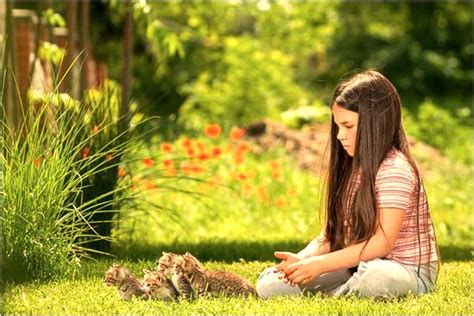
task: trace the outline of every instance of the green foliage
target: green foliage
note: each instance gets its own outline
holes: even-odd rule
[[[278,117],[278,113],[291,107],[296,106],[304,102],[305,92],[292,81],[288,56],[278,50],[268,48],[262,45],[257,41],[249,37],[228,37],[225,41],[221,68],[217,73],[209,72],[201,73],[198,79],[190,85],[184,86],[182,91],[189,96],[179,112],[179,122],[187,128],[196,130],[201,128],[208,122],[217,122],[225,126],[233,124],[246,124],[264,117]]]
[[[63,17],[52,9],[53,8],[49,8],[43,12],[42,15],[45,20],[46,18],[47,23],[51,26],[65,27],[66,25],[66,23]]]
[[[408,133],[420,140],[440,150],[454,160],[460,161],[469,166],[472,162],[472,127],[469,122],[471,115],[471,110],[467,107],[459,107],[457,110],[457,116],[455,116],[448,111],[437,105],[431,99],[426,99],[418,108],[416,114],[412,117],[406,117],[407,123]]]
[[[65,53],[64,49],[60,48],[55,44],[53,44],[49,42],[42,42],[38,50],[39,58],[43,60],[52,62],[54,66],[58,66],[63,59]]]
[[[312,106],[303,106],[286,111],[281,114],[281,119],[288,127],[293,128],[299,129],[303,126],[309,124],[325,123],[330,121],[331,117],[331,111],[329,107],[325,105],[320,101],[315,101]]]
[[[457,2],[432,2],[421,6],[411,2],[387,3],[372,3],[340,2],[337,11],[337,26],[330,44],[327,48],[328,62],[327,70],[324,74],[332,78],[337,78],[358,69],[375,68],[386,75],[403,95],[431,95],[436,96],[464,94],[469,95],[472,84],[471,63],[473,52],[471,41],[466,40],[466,34],[472,34],[472,12],[470,3]]]
[[[291,159],[281,152],[263,156],[240,152],[239,148],[248,146],[230,142],[208,143],[199,138],[194,142],[205,144],[205,154],[216,146],[222,149],[222,154],[216,158],[209,157],[206,161],[190,160],[190,173],[183,173],[188,177],[154,180],[157,189],[144,191],[140,200],[140,213],[125,217],[120,226],[121,232],[114,249],[114,253],[133,257],[154,256],[160,246],[182,243],[188,245],[214,243],[240,243],[258,240],[262,243],[267,242],[286,242],[291,235],[290,240],[308,240],[320,227],[318,212],[320,183],[318,179],[304,172],[295,170]],[[159,205],[166,210],[175,210],[174,216],[163,216],[162,212],[152,211],[149,205]],[[176,171],[180,175],[187,166],[188,159],[176,160]],[[224,253],[230,253],[230,261],[237,250],[225,250],[222,246],[216,256],[224,256]],[[179,154],[181,139],[175,143],[175,155],[182,158],[185,154]],[[156,169],[163,173],[162,162],[156,160]],[[180,188],[195,194],[183,194],[172,188]],[[151,147],[149,152],[156,152],[160,149]],[[197,147],[193,147],[197,157],[200,152]],[[210,253],[205,251],[199,254],[209,257]],[[254,254],[250,249],[247,255],[251,258]],[[259,229],[255,230],[255,223],[259,224]],[[252,247],[261,247],[252,243]],[[196,181],[189,181],[190,176]],[[227,150],[229,144],[233,148]],[[136,184],[140,188],[140,180]]]

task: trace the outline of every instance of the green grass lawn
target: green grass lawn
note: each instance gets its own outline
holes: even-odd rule
[[[180,313],[251,314],[257,313],[330,314],[472,314],[472,178],[466,175],[473,171],[465,166],[454,165],[444,158],[435,159],[415,149],[415,158],[423,165],[425,182],[441,251],[442,265],[436,289],[433,293],[417,297],[411,296],[389,302],[382,302],[354,297],[329,298],[318,295],[288,298],[283,297],[266,300],[229,298],[199,299],[193,302],[168,303],[136,300],[125,302],[120,300],[116,289],[107,287],[102,282],[104,271],[114,262],[121,262],[140,277],[144,268],[152,267],[155,258],[163,251],[183,252],[189,251],[202,260],[208,268],[229,270],[245,277],[255,284],[261,270],[276,263],[273,257],[274,250],[298,251],[321,229],[321,220],[318,213],[320,183],[316,177],[297,170],[289,157],[277,152],[260,156],[249,156],[245,163],[237,167],[222,163],[208,167],[228,185],[237,173],[253,174],[249,180],[233,183],[233,188],[202,186],[203,182],[182,182],[168,183],[168,188],[158,185],[159,189],[145,192],[137,209],[124,210],[119,227],[115,231],[114,258],[102,258],[96,261],[83,260],[75,275],[47,283],[6,284],[3,299],[3,312],[8,313],[57,314],[85,314],[94,313],[109,314],[140,313],[159,314]],[[199,200],[173,191],[170,187],[186,188],[200,193]],[[273,178],[268,161],[279,160],[279,178]],[[149,208],[150,205],[160,205],[166,208]],[[162,212],[168,208],[177,212]],[[263,184],[265,193],[259,189]]]
[[[380,302],[370,299],[361,299],[356,297],[324,298],[320,295],[292,298],[282,297],[265,300],[254,298],[249,299],[227,298],[202,299],[192,302],[167,303],[155,301],[143,301],[136,299],[129,302],[121,301],[115,288],[106,287],[102,282],[103,272],[112,261],[102,259],[98,262],[86,262],[75,280],[64,280],[43,284],[7,285],[4,300],[4,313],[45,314],[88,314],[92,313],[111,314],[163,314],[180,313],[192,314],[201,313],[230,314],[257,313],[328,314],[345,313],[368,314],[438,314],[442,315],[463,314],[472,314],[472,292],[471,265],[469,261],[459,261],[447,262],[443,264],[436,291],[419,297],[410,296],[390,302]],[[224,269],[235,272],[255,282],[259,271],[274,263],[270,261],[244,261],[231,263],[213,262],[205,262],[207,268]],[[137,262],[127,261],[123,263],[139,276],[143,268],[152,265],[152,261],[147,260]]]

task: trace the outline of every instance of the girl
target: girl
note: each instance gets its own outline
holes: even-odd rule
[[[302,250],[296,254],[288,252],[275,252],[275,256],[283,261],[276,266],[266,269],[259,277],[256,288],[259,296],[266,298],[277,295],[299,295],[307,291],[325,293],[336,296],[354,294],[365,297],[391,298],[405,295],[409,293],[420,294],[433,290],[438,270],[439,255],[425,191],[416,166],[409,152],[407,140],[401,122],[401,102],[395,87],[382,75],[375,71],[364,71],[337,85],[331,104],[332,115],[330,144],[330,162],[327,187],[326,220],[323,231]]]

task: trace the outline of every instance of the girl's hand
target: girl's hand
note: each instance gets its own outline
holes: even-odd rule
[[[273,255],[277,258],[282,259],[282,262],[276,266],[276,270],[273,272],[282,272],[290,265],[297,262],[302,260],[303,259],[296,254],[291,252],[282,252],[276,251]]]
[[[288,266],[284,269],[285,278],[289,281],[292,286],[300,284],[305,284],[319,277],[323,272],[320,265],[318,257],[312,257],[302,260],[301,260]]]
[[[290,265],[294,263],[298,262],[302,260],[303,259],[296,254],[291,252],[282,252],[276,251],[273,255],[277,258],[282,259],[282,262],[276,266],[274,271],[275,273],[279,273],[278,278],[283,280],[284,284],[289,282],[287,278],[285,277],[284,270]]]

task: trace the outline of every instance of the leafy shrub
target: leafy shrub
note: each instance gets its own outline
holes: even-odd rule
[[[459,108],[457,117],[452,114],[448,111],[438,106],[431,100],[427,98],[419,107],[417,113],[413,116],[406,116],[408,133],[418,139],[438,149],[453,159],[470,165],[472,161],[472,131],[470,126],[462,123],[471,115],[468,108]]]
[[[317,100],[311,105],[303,106],[286,111],[281,114],[281,119],[288,127],[293,128],[300,128],[306,124],[325,123],[330,121],[331,112],[328,106],[324,105],[321,101]]]
[[[189,95],[179,112],[179,123],[189,130],[200,130],[207,122],[217,122],[227,129],[232,124],[242,125],[264,117],[278,118],[280,112],[301,104],[305,95],[304,91],[292,80],[290,62],[288,57],[278,50],[267,48],[257,40],[247,37],[230,37],[225,40],[222,62],[217,73],[207,72],[202,73],[196,81],[184,87],[181,91]]]

